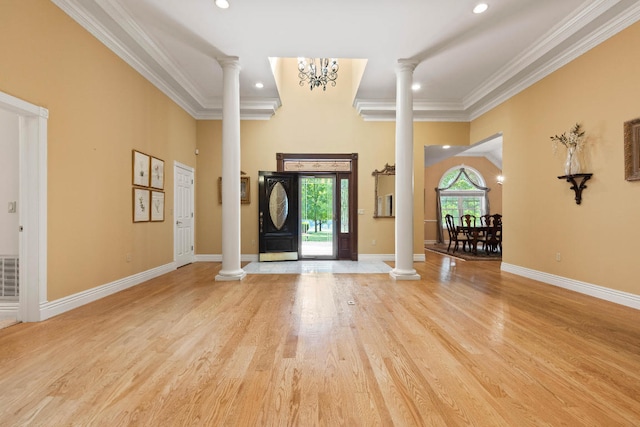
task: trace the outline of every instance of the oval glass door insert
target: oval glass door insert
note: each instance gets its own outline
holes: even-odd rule
[[[272,189],[269,199],[269,211],[272,222],[279,231],[284,225],[288,216],[288,198],[284,187],[281,182],[277,182]]]

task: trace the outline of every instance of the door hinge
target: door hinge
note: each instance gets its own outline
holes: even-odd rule
[[[194,213],[192,211],[191,216],[192,219],[194,217]]]
[[[192,252],[194,250],[194,246],[192,244],[191,249]]]

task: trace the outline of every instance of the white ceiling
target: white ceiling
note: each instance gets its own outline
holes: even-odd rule
[[[640,19],[640,0],[487,0],[489,10],[480,16],[472,13],[476,0],[255,0],[229,0],[230,8],[223,10],[216,7],[213,0],[51,0],[197,119],[221,118],[222,94],[222,71],[216,59],[225,56],[238,56],[241,64],[240,86],[242,118],[267,119],[275,113],[281,102],[269,62],[270,57],[325,57],[364,59],[368,61],[353,104],[365,120],[393,120],[395,116],[396,64],[398,59],[412,59],[420,61],[413,78],[423,86],[414,96],[414,120],[437,120],[468,121],[488,110],[624,28]],[[259,81],[265,86],[257,90],[254,84]]]

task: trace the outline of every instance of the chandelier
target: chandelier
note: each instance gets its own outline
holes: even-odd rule
[[[298,76],[300,80],[299,85],[303,86],[308,82],[311,90],[318,87],[322,87],[323,91],[326,91],[326,87],[328,83],[334,87],[336,86],[337,72],[339,67],[336,59],[322,58],[317,59],[313,58],[298,58],[298,68],[299,72]]]

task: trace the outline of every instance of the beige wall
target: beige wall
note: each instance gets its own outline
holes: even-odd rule
[[[365,122],[352,106],[352,89],[349,84],[359,79],[349,77],[352,73],[361,74],[360,62],[353,70],[351,61],[341,60],[337,87],[329,87],[325,92],[298,86],[296,59],[279,60],[276,76],[283,105],[269,121],[241,121],[241,169],[251,177],[251,205],[241,205],[242,254],[257,254],[258,224],[257,171],[276,170],[276,153],[359,153],[358,184],[358,208],[364,209],[364,215],[358,215],[359,229],[358,249],[360,254],[393,254],[395,250],[394,220],[390,218],[372,218],[375,200],[373,171],[383,169],[386,163],[395,164],[395,122]],[[197,222],[197,254],[221,254],[221,206],[217,201],[216,179],[221,175],[221,125],[219,121],[199,121],[198,126],[198,147],[201,153],[198,157],[197,178],[198,217]],[[414,124],[414,253],[423,254],[423,234],[424,204],[422,187],[424,172],[424,145],[435,144],[463,145],[469,142],[469,123],[448,123],[420,122]]]
[[[0,91],[49,109],[48,208],[48,300],[53,300],[172,262],[173,161],[196,167],[196,253],[220,253],[220,206],[217,202],[216,180],[220,174],[220,121],[196,121],[50,2],[45,0],[3,0],[0,16]],[[414,252],[421,254],[425,211],[423,153],[424,145],[468,145],[502,131],[504,164],[503,211],[505,218],[504,262],[640,295],[634,248],[634,231],[629,229],[640,208],[640,183],[624,181],[622,122],[640,116],[638,108],[640,58],[629,48],[640,44],[640,24],[636,24],[471,123],[414,123],[415,208],[414,213]],[[391,122],[364,122],[352,108],[353,78],[348,60],[342,62],[338,87],[312,92],[297,85],[295,59],[279,67],[278,78],[283,105],[270,121],[241,121],[242,168],[251,178],[251,204],[242,206],[242,254],[257,254],[257,171],[275,169],[275,152],[359,153],[359,207],[366,212],[358,217],[360,254],[389,254],[394,252],[394,220],[372,218],[374,198],[372,171],[394,163],[395,124]],[[132,224],[131,218],[131,149],[137,149],[165,160],[167,210],[165,223]],[[590,139],[585,164],[595,174],[585,191],[582,205],[577,206],[567,183],[556,178],[562,174],[562,158],[552,154],[548,137],[569,129],[577,120],[582,123]],[[125,262],[127,253],[132,254],[132,263]],[[554,261],[559,251],[562,261]]]
[[[424,217],[425,221],[424,230],[425,232],[424,239],[428,241],[435,241],[437,238],[437,225],[436,208],[437,194],[435,190],[439,185],[439,182],[445,172],[456,166],[465,165],[476,170],[481,174],[485,181],[485,185],[491,189],[488,194],[489,198],[490,213],[502,213],[502,186],[496,183],[496,177],[502,173],[500,169],[484,157],[466,157],[451,157],[426,168],[424,180],[425,196],[425,208]],[[446,236],[446,232],[442,235]]]
[[[173,204],[173,160],[195,166],[196,121],[48,0],[3,0],[0,16],[0,91],[48,109],[48,300],[54,300],[172,262],[173,258],[172,208]],[[166,222],[132,224],[132,188],[131,165],[132,149],[136,149],[165,160]],[[131,254],[132,262],[126,262],[126,254]]]
[[[471,140],[479,140],[499,131],[503,132],[503,169],[505,177],[503,210],[507,220],[504,224],[504,261],[511,264],[640,295],[640,285],[636,246],[640,232],[628,226],[635,223],[640,211],[640,183],[624,181],[623,122],[640,116],[640,109],[637,100],[640,95],[640,57],[634,53],[634,47],[640,45],[640,24],[639,22],[583,55],[533,86],[473,122],[471,128]],[[586,170],[595,174],[583,193],[582,205],[576,205],[569,183],[556,178],[563,174],[563,151],[553,156],[549,136],[569,130],[575,122],[581,122],[588,136],[588,145],[584,153]],[[556,261],[556,253],[561,253],[561,262]]]

